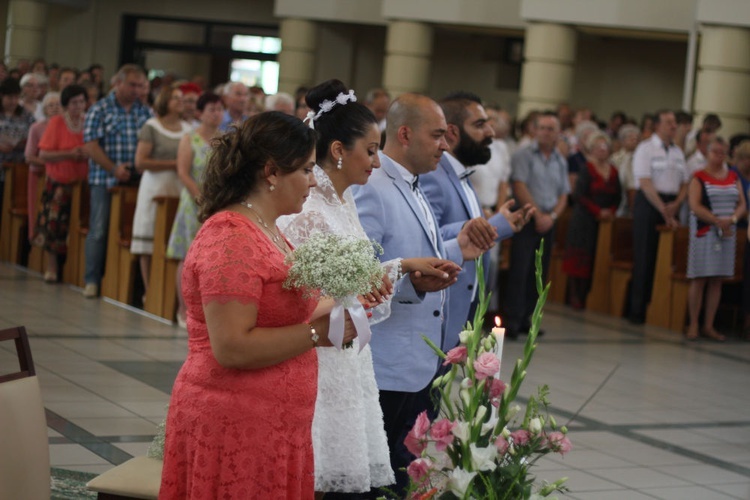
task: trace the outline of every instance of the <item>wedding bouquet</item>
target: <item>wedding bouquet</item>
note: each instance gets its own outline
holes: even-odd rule
[[[536,347],[536,341],[549,286],[542,287],[541,249],[536,251],[536,284],[539,295],[522,359],[517,359],[509,385],[499,379],[504,330],[499,325],[489,333],[483,333],[482,328],[489,301],[485,288],[481,259],[476,260],[480,302],[473,321],[460,335],[460,345],[445,353],[426,338],[428,343],[444,361],[443,366],[450,366],[450,371],[435,380],[433,386],[440,394],[440,413],[432,423],[425,412],[421,413],[405,441],[407,447],[417,458],[406,468],[411,479],[410,498],[427,499],[525,499],[546,497],[555,491],[565,492],[565,477],[548,484],[537,485],[529,470],[541,456],[553,452],[564,454],[571,449],[566,427],[559,427],[548,411],[548,388],[544,385],[529,399],[524,414],[515,400]],[[458,397],[451,396],[458,388]]]
[[[312,297],[319,293],[334,299],[336,303],[331,315],[328,339],[338,348],[342,348],[345,310],[349,311],[358,333],[361,349],[369,342],[370,330],[366,314],[357,297],[382,286],[383,270],[379,261],[376,257],[376,252],[382,253],[382,248],[368,240],[354,237],[320,233],[312,236],[292,252],[287,258],[287,262],[291,267],[284,285],[288,288],[302,289],[305,297]]]

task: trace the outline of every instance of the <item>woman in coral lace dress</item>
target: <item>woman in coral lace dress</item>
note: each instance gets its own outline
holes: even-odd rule
[[[189,354],[175,382],[167,418],[165,450],[160,499],[258,498],[267,499],[312,499],[314,495],[313,455],[311,429],[317,386],[317,345],[328,345],[328,315],[315,316],[316,301],[303,298],[302,292],[282,287],[289,268],[283,261],[291,249],[276,227],[277,216],[299,212],[315,181],[312,171],[314,163],[314,133],[296,118],[277,113],[263,113],[248,120],[238,130],[218,138],[205,173],[199,218],[205,222],[193,241],[185,261],[182,286],[187,307]],[[348,319],[344,339],[354,340],[354,330]]]

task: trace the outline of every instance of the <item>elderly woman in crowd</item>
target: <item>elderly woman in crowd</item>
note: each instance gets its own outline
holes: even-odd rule
[[[25,146],[30,127],[34,121],[34,117],[20,103],[21,87],[16,79],[9,77],[0,83],[0,105],[1,109],[0,118],[0,164],[7,162],[24,162]],[[0,169],[0,206],[2,206],[4,179],[4,170]]]
[[[314,463],[311,431],[317,391],[317,358],[315,346],[332,345],[328,339],[329,315],[316,310],[317,300],[305,296],[301,289],[283,287],[289,268],[284,259],[293,251],[276,226],[277,217],[300,212],[311,188],[316,185],[313,169],[315,162],[315,132],[296,117],[270,111],[252,117],[217,140],[205,172],[199,218],[203,223],[190,248],[185,262],[183,283],[188,317],[189,353],[175,381],[168,411],[160,498],[201,500],[207,498],[314,499]],[[357,337],[350,319],[346,319],[344,343]]]
[[[709,143],[706,168],[695,173],[690,181],[688,195],[690,210],[690,232],[687,276],[690,281],[688,296],[689,322],[686,338],[692,341],[701,336],[717,341],[725,341],[725,336],[714,330],[714,321],[721,295],[722,279],[734,276],[736,241],[735,232],[738,219],[746,214],[746,204],[741,182],[735,172],[729,169],[725,163],[728,145],[722,138],[716,137]],[[703,329],[699,329],[699,316],[703,303],[705,289],[705,307]]]
[[[57,283],[59,258],[67,253],[67,241],[71,203],[72,186],[76,182],[86,180],[88,171],[87,156],[83,148],[83,125],[86,106],[86,90],[77,85],[69,85],[62,90],[60,102],[64,111],[51,117],[39,143],[40,159],[45,162],[46,178],[45,190],[42,197],[42,209],[36,222],[36,236],[33,243],[44,248],[47,255],[47,263],[44,280],[49,283]]]
[[[570,305],[576,309],[583,309],[590,287],[598,233],[598,221],[603,220],[611,220],[614,216],[621,199],[621,188],[617,169],[609,163],[611,143],[608,135],[600,131],[595,131],[588,136],[586,150],[590,152],[589,159],[585,167],[579,173],[572,197],[575,203],[572,216],[569,223],[563,270],[568,276],[569,289],[568,294]]]
[[[635,196],[636,188],[632,164],[633,154],[639,142],[641,132],[637,126],[630,124],[622,126],[617,133],[621,148],[610,157],[610,162],[617,168],[622,189],[623,194],[621,202],[617,212],[617,216],[628,216],[632,214],[633,201]]]
[[[36,227],[37,191],[38,180],[44,176],[45,170],[45,162],[39,156],[39,142],[46,129],[49,118],[61,113],[62,109],[60,105],[60,92],[48,92],[44,97],[42,101],[42,107],[44,115],[44,120],[34,122],[30,127],[25,149],[25,159],[29,166],[27,189],[28,225],[29,241],[33,239]]]
[[[152,199],[157,196],[168,196],[179,197],[182,186],[176,172],[176,162],[178,146],[183,136],[191,130],[190,125],[182,120],[183,107],[182,94],[178,86],[173,84],[162,88],[155,103],[154,109],[156,117],[151,118],[144,124],[139,133],[135,157],[135,168],[142,176],[139,187],[133,224],[133,235],[131,245],[131,253],[140,256],[140,267],[146,293],[148,289],[156,212],[156,204]]]
[[[42,79],[47,80],[44,75],[33,73],[27,73],[20,78],[21,94],[21,104],[38,122],[44,119],[41,100],[45,93]]]

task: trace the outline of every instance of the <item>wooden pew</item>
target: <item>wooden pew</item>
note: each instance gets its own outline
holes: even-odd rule
[[[116,186],[111,189],[111,203],[107,243],[107,248],[105,270],[101,288],[101,295],[127,304],[131,303],[134,284],[134,274],[138,258],[130,253],[130,247],[138,188],[130,186]]]
[[[678,249],[675,248],[675,242],[676,230],[665,225],[657,226],[659,238],[652,291],[651,300],[647,309],[646,323],[650,325],[669,328],[672,303],[672,275],[674,271],[674,258]],[[688,254],[686,246],[683,253]],[[681,235],[680,244],[684,241]]]
[[[46,251],[43,248],[32,244],[29,253],[27,267],[31,270],[41,273],[45,272],[47,265]],[[37,177],[36,202],[35,200],[37,217],[42,210],[42,199],[46,185],[46,179],[44,175]],[[34,227],[36,224],[36,216],[33,221]]]
[[[586,300],[586,310],[608,314],[610,309],[610,271],[612,259],[612,242],[614,221],[600,221],[598,232],[596,249],[594,258],[591,287]]]
[[[612,258],[610,266],[610,290],[609,313],[614,316],[619,317],[623,316],[627,299],[628,286],[631,279],[633,266],[633,218],[617,218],[613,221],[612,232]]]
[[[674,231],[674,240],[672,250],[672,273],[670,277],[671,290],[670,305],[669,309],[670,313],[670,318],[669,329],[682,333],[684,330],[686,321],[687,303],[689,284],[686,274],[687,274],[689,238],[689,228],[686,226],[681,226]]]
[[[167,247],[179,201],[179,197],[170,197],[160,196],[153,199],[157,205],[154,230],[154,244],[151,262],[148,289],[144,306],[146,311],[169,320],[174,320],[176,295],[175,286],[177,261],[173,262],[172,268],[166,255]]]
[[[71,199],[71,212],[68,237],[68,249],[65,266],[63,272],[63,281],[76,286],[84,287],[85,255],[85,242],[88,232],[90,205],[90,192],[86,181],[74,183]]]
[[[28,165],[24,163],[5,163],[2,167],[5,173],[2,213],[0,221],[0,260],[8,261],[17,264],[21,264],[21,250],[23,241],[27,238],[28,211],[27,202]]]
[[[567,275],[562,271],[569,222],[572,214],[572,208],[567,206],[556,222],[550,260],[549,273],[549,280],[551,283],[549,297],[552,302],[565,303],[567,287]]]

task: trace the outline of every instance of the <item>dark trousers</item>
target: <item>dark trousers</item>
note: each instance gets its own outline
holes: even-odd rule
[[[636,194],[633,209],[633,269],[631,285],[630,318],[641,322],[645,319],[646,309],[650,301],[652,291],[659,236],[657,226],[665,223],[662,216],[647,199],[640,189]],[[666,203],[673,201],[677,196],[660,194],[661,199]]]
[[[502,309],[504,314],[503,323],[506,328],[515,333],[528,329],[530,325],[530,317],[534,310],[538,297],[535,274],[535,253],[544,238],[544,244],[542,260],[543,280],[546,284],[549,267],[551,250],[555,227],[543,234],[537,233],[533,224],[528,224],[519,232],[513,236],[510,254],[510,259],[506,292]]]
[[[407,449],[404,444],[404,440],[413,427],[417,417],[421,412],[427,410],[429,419],[434,419],[437,413],[436,409],[430,398],[432,381],[425,388],[418,392],[413,393],[407,392],[381,390],[379,394],[380,404],[383,411],[384,423],[390,454],[391,465],[396,477],[396,485],[389,488],[404,497],[409,484],[409,478],[405,469],[416,458]]]

